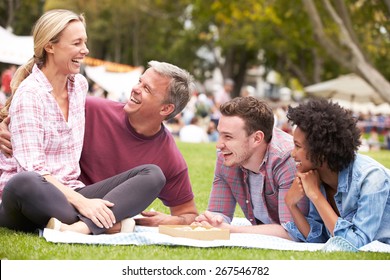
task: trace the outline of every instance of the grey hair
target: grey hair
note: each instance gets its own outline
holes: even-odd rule
[[[193,77],[189,72],[174,65],[169,63],[156,61],[149,61],[148,66],[156,71],[156,72],[165,77],[171,78],[171,81],[168,87],[168,92],[167,97],[165,101],[166,104],[173,104],[175,108],[173,112],[166,117],[166,120],[172,119],[184,109],[188,103],[192,94],[195,89],[195,85]]]

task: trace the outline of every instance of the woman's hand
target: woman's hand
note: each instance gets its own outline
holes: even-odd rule
[[[10,122],[10,117],[6,117],[0,124],[0,151],[8,158],[12,157],[12,147],[10,137],[11,139],[11,135],[8,129],[8,126]]]
[[[285,201],[288,207],[291,209],[292,206],[296,206],[301,199],[306,195],[303,187],[302,182],[299,176],[297,176],[294,180],[290,188],[286,194],[285,199]]]
[[[93,222],[100,228],[111,228],[116,222],[115,216],[110,208],[115,205],[107,200],[99,199],[89,199],[82,196],[74,205],[77,210],[84,216],[88,218]]]
[[[310,170],[310,171],[303,173],[299,173],[298,175],[301,180],[304,191],[307,197],[311,200],[317,199],[319,197],[318,196],[322,195],[320,189],[320,185],[321,183],[318,171],[316,170]]]

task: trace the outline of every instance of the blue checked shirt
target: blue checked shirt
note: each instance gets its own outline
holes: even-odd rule
[[[334,229],[334,236],[338,236],[343,238],[350,242],[353,246],[359,248],[375,240],[390,244],[390,171],[370,157],[358,154],[353,162],[343,170],[339,172],[338,185],[337,192],[334,197],[337,208],[340,214]],[[310,202],[310,211],[307,217],[310,227],[310,232],[306,238],[302,235],[292,220],[284,225],[291,236],[298,239],[306,242],[319,243],[324,243],[332,236],[325,226],[323,221],[313,204]],[[325,191],[322,185],[321,190],[325,196]]]

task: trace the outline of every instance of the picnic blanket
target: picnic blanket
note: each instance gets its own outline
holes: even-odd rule
[[[179,246],[202,247],[238,247],[283,250],[308,251],[348,251],[352,252],[363,251],[383,252],[390,253],[390,245],[375,241],[358,249],[344,239],[339,237],[330,238],[327,243],[310,243],[296,242],[272,236],[258,234],[230,233],[230,240],[198,240],[178,237],[174,237],[164,234],[160,234],[157,227],[152,227],[136,226],[134,232],[130,233],[105,234],[97,235],[86,235],[73,232],[64,232],[48,229],[43,230],[42,235],[48,242],[61,243],[95,244],[110,245],[158,245]],[[240,225],[251,225],[245,218],[234,218],[231,224]]]

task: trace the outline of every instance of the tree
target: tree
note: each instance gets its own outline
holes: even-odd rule
[[[42,13],[43,5],[42,1],[38,0],[9,0],[0,2],[0,25],[5,28],[11,30],[14,34],[19,35],[27,35],[31,34],[33,24],[39,17]]]
[[[248,0],[242,1],[227,0],[203,1],[200,0],[193,3],[193,13],[194,31],[199,33],[199,37],[203,42],[203,47],[213,54],[214,59],[207,62],[213,67],[219,67],[222,71],[223,77],[235,79],[235,87],[232,96],[238,96],[241,88],[245,81],[245,76],[248,68],[254,65],[258,65],[260,61],[258,56],[260,48],[260,40],[262,29],[257,28],[258,24],[266,18],[269,11],[264,8],[263,1]]]
[[[390,0],[344,0],[304,0],[300,2],[288,0],[214,0],[210,1],[198,0],[142,0],[71,0],[67,1],[53,0],[7,0],[0,4],[0,22],[4,27],[8,19],[8,3],[13,4],[14,12],[12,26],[17,35],[30,35],[32,25],[44,10],[55,8],[65,8],[85,13],[87,21],[88,45],[91,57],[132,65],[146,65],[149,60],[159,60],[174,63],[190,71],[202,82],[216,66],[221,69],[225,78],[235,79],[235,95],[239,94],[241,86],[246,83],[245,79],[248,68],[261,64],[265,66],[266,71],[275,70],[280,73],[285,85],[296,78],[304,86],[332,78],[344,73],[353,72],[364,78],[389,101],[390,64],[388,59],[390,50],[389,26]],[[205,58],[210,54],[214,56]]]
[[[135,65],[144,65],[151,59],[178,62],[182,63],[182,57],[178,57],[175,53],[177,47],[184,37],[183,30],[183,15],[190,0],[171,1],[167,0],[156,1],[148,0],[141,1],[135,0],[73,0],[69,1],[47,0],[45,6],[45,10],[56,8],[65,8],[70,9],[76,12],[82,12],[86,15],[87,23],[87,29],[89,40],[88,45],[90,49],[90,55],[94,57],[117,62]],[[182,46],[184,50],[189,46]]]
[[[193,4],[197,7],[197,24],[203,27],[200,34],[204,34],[204,44],[211,49],[221,49],[222,59],[215,59],[217,67],[219,62],[225,76],[237,77],[240,70],[252,63],[261,62],[268,69],[274,69],[281,73],[286,83],[294,77],[298,78],[303,86],[329,79],[347,72],[354,72],[365,79],[379,91],[387,101],[389,92],[386,77],[390,77],[390,69],[388,61],[389,53],[388,18],[390,1],[348,1],[334,0],[334,8],[329,0],[315,1],[308,0],[300,3],[287,0],[239,1],[220,1],[216,0],[211,2],[197,1]],[[260,62],[256,55],[261,49],[264,53],[264,57]],[[239,57],[250,57],[245,64],[240,64]],[[309,7],[313,8],[307,14],[304,10]],[[323,25],[312,25],[319,22]],[[316,15],[316,21],[312,20]]]
[[[338,28],[338,36],[336,40],[326,33],[323,22],[313,1],[309,0],[302,0],[311,21],[313,28],[314,36],[332,58],[346,68],[360,76],[370,84],[382,97],[385,101],[390,103],[390,83],[374,65],[369,61],[368,56],[360,45],[357,37],[354,32],[348,10],[343,1],[335,0],[339,9],[338,13],[329,0],[324,0],[322,1],[330,17],[332,23],[336,24]]]
[[[296,1],[291,1],[280,0],[276,1],[267,1],[268,9],[273,9],[273,16],[268,17],[258,28],[264,29],[261,39],[261,47],[265,53],[265,59],[264,63],[267,68],[275,70],[282,74],[286,82],[291,79],[298,78],[302,85],[309,85],[323,80],[321,79],[340,73],[341,70],[339,66],[330,60],[324,51],[320,49],[317,43],[311,35],[310,23],[306,14],[302,10],[302,6],[297,5]]]
[[[330,77],[343,71],[342,67],[334,63],[320,47],[311,35],[310,23],[307,16],[303,11],[301,5],[297,5],[296,1],[284,0],[272,0],[220,1],[216,0],[211,2],[199,1],[194,2],[194,20],[198,32],[204,41],[204,45],[215,52],[214,66],[222,68],[223,76],[232,78],[236,81],[235,95],[238,95],[244,80],[246,72],[249,67],[261,64],[269,71],[275,70],[282,74],[284,85],[297,78],[304,86],[320,81],[325,77]]]

